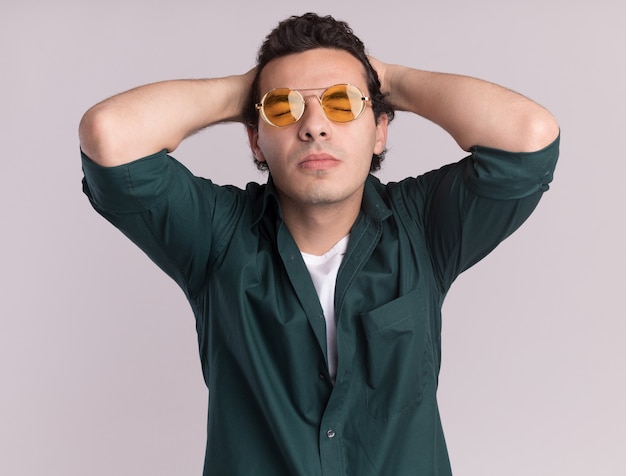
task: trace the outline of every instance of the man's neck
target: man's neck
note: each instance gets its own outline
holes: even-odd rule
[[[291,207],[287,206],[283,208],[283,217],[286,225],[293,237],[300,251],[314,255],[321,255],[325,253],[344,237],[349,234],[360,210],[360,203],[347,203],[345,204],[321,205],[302,207]]]

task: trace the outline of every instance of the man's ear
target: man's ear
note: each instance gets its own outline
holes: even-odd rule
[[[389,119],[388,115],[383,113],[377,118],[376,125],[376,139],[374,147],[374,154],[381,154],[385,150],[387,139],[387,133],[388,129]]]
[[[258,129],[248,125],[247,127],[247,131],[249,142],[250,147],[253,154],[256,160],[260,162],[265,162],[265,158],[263,153],[258,143]]]

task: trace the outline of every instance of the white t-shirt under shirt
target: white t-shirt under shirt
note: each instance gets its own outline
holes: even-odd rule
[[[302,256],[311,276],[314,285],[325,317],[326,325],[328,368],[333,383],[336,377],[337,363],[336,324],[334,302],[335,287],[338,270],[347,249],[349,238],[349,234],[342,239],[327,252],[320,256],[308,254],[302,252]]]

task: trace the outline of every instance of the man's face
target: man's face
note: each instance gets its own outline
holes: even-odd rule
[[[365,71],[361,63],[349,53],[339,50],[320,48],[275,59],[268,63],[260,75],[260,94],[275,88],[289,88],[302,91],[306,105],[304,113],[299,121],[286,127],[274,127],[260,118],[257,132],[249,128],[249,137],[252,150],[257,160],[266,162],[278,191],[282,206],[303,210],[310,206],[356,203],[360,205],[364,182],[369,172],[372,155],[383,152],[386,143],[387,117],[383,116],[376,125],[371,104],[367,105],[360,117],[348,123],[336,123],[327,118],[317,98],[329,86],[348,83],[358,87],[365,95],[369,95]]]

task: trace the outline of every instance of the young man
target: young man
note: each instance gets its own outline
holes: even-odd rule
[[[553,117],[541,106],[505,88],[472,78],[426,72],[367,58],[362,44],[345,23],[309,14],[282,21],[261,46],[257,67],[246,74],[216,79],[165,82],[143,86],[102,102],[86,112],[80,126],[85,191],[95,208],[136,243],[185,291],[195,315],[204,377],[210,392],[205,475],[451,475],[435,398],[440,360],[441,305],[456,276],[487,254],[527,219],[551,180],[557,156],[559,129]],[[193,175],[169,155],[189,134],[223,121],[246,122],[251,148],[259,167],[270,170],[267,185],[249,184],[245,190],[219,186]],[[469,155],[466,159],[418,177],[385,186],[369,173],[380,166],[394,109],[416,113],[443,127]]]

